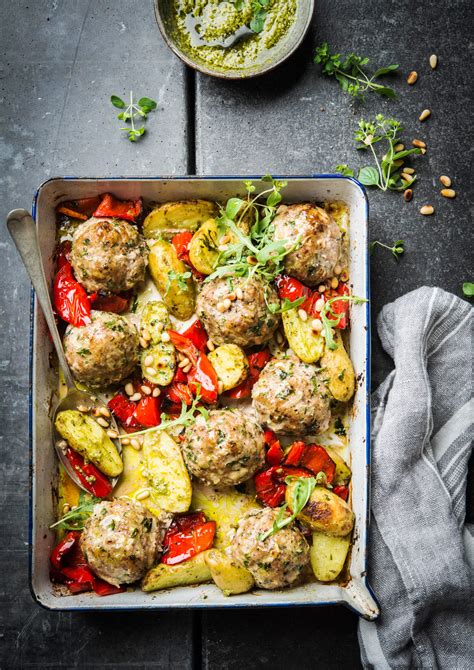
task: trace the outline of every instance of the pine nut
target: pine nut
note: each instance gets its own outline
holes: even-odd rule
[[[311,325],[312,329],[319,332],[322,328],[322,322],[320,319],[316,318],[311,321]]]
[[[411,183],[411,182],[413,179],[413,177],[409,174],[405,172],[401,173],[401,179],[407,182]]]
[[[231,237],[228,233],[224,234],[220,240],[220,241],[222,244],[226,244],[231,241]]]
[[[101,413],[99,408],[97,407],[93,407],[91,411],[93,416],[96,417],[101,416]]]
[[[144,364],[145,366],[149,366],[153,364],[153,360],[154,360],[152,355],[147,355],[144,359]]]
[[[275,339],[278,345],[282,345],[284,341],[284,338],[281,332],[278,330],[275,335]]]
[[[56,444],[57,448],[58,448],[62,451],[66,451],[66,450],[68,446],[67,441],[63,439],[64,440],[59,440]]]
[[[427,149],[425,148],[421,148],[420,150],[422,155],[425,155],[427,151]]]
[[[447,188],[451,187],[452,181],[448,176],[443,175],[441,176],[440,176],[439,180],[443,186],[444,186]]]
[[[129,382],[125,386],[125,392],[128,396],[132,396],[133,395],[135,391],[134,390],[133,384]],[[147,358],[149,358],[148,356]],[[146,359],[145,360],[146,362]]]
[[[405,149],[405,145],[401,143],[400,143],[396,145],[395,144],[394,150],[395,152],[399,152],[404,150]]]
[[[258,262],[255,256],[251,255],[249,255],[246,260],[247,260],[247,263],[251,265],[256,265]]]
[[[146,395],[151,395],[152,391],[152,389],[148,386],[146,385],[142,385],[140,388],[143,394],[144,393]]]
[[[86,406],[81,404],[77,406],[78,411],[79,411],[83,413],[87,413],[89,410],[90,409]]]
[[[416,71],[411,71],[408,75],[407,80],[407,82],[410,86],[411,85],[415,84],[418,78],[418,75]]]
[[[325,301],[322,297],[315,302],[315,309],[317,312],[321,312],[322,308],[323,309]]]
[[[142,393],[137,392],[130,396],[130,401],[132,402],[136,402],[140,401],[142,397],[141,394]]]
[[[220,395],[222,394],[224,390],[224,386],[222,381],[218,381],[218,394]]]
[[[121,440],[122,445],[129,446],[131,441],[130,438],[126,437]]]
[[[149,497],[150,493],[148,489],[145,489],[136,495],[136,500],[143,500]]]
[[[226,244],[219,244],[218,246],[218,250],[222,252],[226,251],[228,247],[228,245]]]
[[[146,367],[145,372],[149,377],[153,377],[156,376],[157,373],[155,368],[151,367]]]
[[[171,340],[169,333],[165,331],[161,335],[161,341],[164,343],[170,342],[170,338]]]
[[[411,175],[415,173],[415,169],[410,167],[405,167],[404,169],[404,173]]]
[[[408,188],[404,191],[404,199],[406,202],[410,202],[411,201],[413,196],[413,192],[412,189]]]
[[[63,514],[66,514],[71,510],[71,506],[68,504],[66,502],[63,506],[62,510]]]
[[[421,214],[426,216],[431,215],[434,213],[434,207],[430,205],[425,205],[420,208],[420,212]]]
[[[225,298],[223,302],[224,309],[227,311],[231,306],[231,300],[229,298]]]
[[[154,388],[152,392],[152,397],[156,398],[160,396],[161,392],[159,388]]]
[[[190,363],[190,361],[186,356],[184,359],[179,362],[178,366],[179,368],[183,368],[187,367]]]
[[[141,445],[140,441],[136,438],[131,438],[130,441],[130,446],[133,448],[138,451],[141,449]]]
[[[100,407],[99,410],[100,414],[106,418],[110,418],[111,414],[107,407]]]
[[[456,193],[454,189],[446,188],[444,190],[443,188],[440,192],[443,197],[452,199],[453,198],[456,196]]]
[[[438,59],[437,55],[434,54],[429,57],[429,62],[432,69],[436,69],[438,63]]]
[[[149,340],[143,339],[145,338],[140,337],[139,340],[140,347],[144,349],[148,348],[150,343]]]
[[[420,123],[430,117],[431,113],[432,112],[428,109],[424,109],[420,115],[419,118]]]
[[[211,339],[208,339],[206,345],[210,352],[215,350],[215,346]]]
[[[183,367],[183,372],[186,374],[188,374],[190,371],[192,367],[192,365],[190,362],[184,369]]]
[[[218,302],[216,305],[216,309],[221,313],[225,312],[226,311],[224,306],[223,302]]]
[[[398,160],[393,161],[393,166],[397,168],[403,166],[404,162],[402,159],[398,159]]]
[[[336,289],[337,288],[339,284],[339,280],[337,278],[333,277],[331,280],[330,284],[332,289]]]
[[[412,145],[417,148],[422,148],[420,149],[426,148],[426,144],[424,141],[417,139],[413,139],[412,141]]]
[[[326,286],[322,284],[318,287],[318,292],[320,293],[324,293],[326,290]]]
[[[107,436],[112,439],[114,439],[118,438],[118,432],[112,429],[108,430],[107,431]]]
[[[307,312],[303,309],[299,309],[298,311],[298,315],[302,321],[306,321],[308,317],[308,316]]]
[[[336,275],[340,275],[342,271],[342,267],[340,265],[336,265],[334,269],[335,276]]]
[[[227,295],[227,299],[231,301],[235,301],[236,299],[236,293],[234,292],[232,292]]]
[[[143,330],[142,328],[142,338],[148,341],[152,340],[151,339],[151,335],[148,329],[144,328]]]
[[[243,292],[241,288],[239,287],[238,286],[235,290],[236,298],[240,300],[243,299]]]
[[[105,419],[102,417],[100,417],[96,419],[97,423],[104,428],[108,428],[109,426],[109,422]]]

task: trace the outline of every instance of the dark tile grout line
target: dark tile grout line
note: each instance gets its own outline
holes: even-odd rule
[[[186,133],[187,155],[187,174],[192,175],[196,174],[196,165],[197,161],[196,152],[196,97],[197,75],[195,71],[186,65],[185,78],[186,119]]]

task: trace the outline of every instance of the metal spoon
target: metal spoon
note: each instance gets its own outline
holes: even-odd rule
[[[222,40],[206,40],[202,38],[196,28],[198,24],[197,20],[189,14],[185,21],[186,26],[191,36],[191,44],[193,47],[206,46],[213,47],[217,46],[226,49],[228,49],[234,46],[239,42],[256,34],[251,29],[244,25],[239,28],[232,34],[228,37]]]
[[[76,388],[73,377],[65,357],[61,339],[56,325],[45,275],[40,251],[35,222],[29,213],[23,209],[14,209],[7,215],[7,226],[29,276],[50,332],[67,388],[67,395],[59,402],[54,411],[52,425],[52,439],[59,459],[73,481],[81,488],[86,491],[60,445],[62,439],[55,429],[55,422],[58,413],[65,410],[92,409],[107,409],[105,404],[90,393]],[[114,418],[110,416],[109,421],[111,429],[118,431]],[[121,454],[120,441],[114,440],[116,446]],[[118,477],[111,480],[112,486],[117,483]]]

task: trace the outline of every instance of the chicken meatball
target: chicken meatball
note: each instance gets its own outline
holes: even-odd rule
[[[71,261],[77,280],[85,287],[88,292],[103,291],[116,293],[131,289],[139,282],[144,280],[148,257],[148,250],[147,245],[135,226],[125,221],[118,219],[101,219],[92,217],[79,226],[75,231],[72,242]]]
[[[258,586],[265,589],[277,589],[291,586],[301,579],[309,564],[309,547],[303,535],[295,525],[288,525],[265,539],[260,541],[259,536],[271,530],[280,510],[265,508],[260,510],[250,512],[240,521],[231,545],[231,552],[233,559],[249,570]]]
[[[89,386],[107,386],[121,381],[133,371],[139,360],[139,340],[136,328],[124,317],[110,312],[91,311],[91,317],[92,321],[89,325],[81,327],[68,326],[66,330],[63,343],[67,361],[75,378],[79,381]]]
[[[325,210],[310,204],[294,204],[287,207],[283,206],[273,221],[275,239],[295,242],[300,238],[299,246],[284,258],[284,266],[287,273],[307,284],[313,286],[333,276],[335,267],[343,261],[344,250],[343,235],[337,224]]]
[[[153,515],[139,502],[126,498],[117,498],[111,501],[102,501],[94,506],[92,515],[85,524],[81,539],[81,546],[89,566],[95,574],[107,582],[116,586],[133,583],[143,577],[144,573],[153,566],[162,550],[162,542],[171,518],[166,512],[159,518]]]
[[[237,485],[249,479],[264,463],[265,452],[263,431],[258,425],[238,409],[216,409],[209,412],[208,420],[200,414],[192,426],[187,427],[182,448],[184,458],[189,471],[198,479],[205,483],[219,488]]]
[[[331,416],[328,392],[322,378],[320,370],[314,366],[300,361],[294,357],[281,359],[273,359],[264,368],[252,391],[253,404],[261,423],[276,432],[287,434],[317,434],[325,432],[329,426]]]
[[[231,292],[228,279],[224,277],[214,279],[204,284],[197,300],[196,310],[198,317],[203,323],[212,341],[216,344],[233,343],[242,347],[264,344],[269,340],[278,326],[278,316],[269,311],[267,304],[279,304],[279,299],[273,288],[257,277],[248,278],[238,277],[232,277],[232,293],[239,295],[230,305],[228,309],[220,311],[219,307]]]

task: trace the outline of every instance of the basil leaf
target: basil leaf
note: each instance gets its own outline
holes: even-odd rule
[[[358,176],[358,180],[363,184],[367,186],[374,186],[378,185],[379,181],[379,174],[377,170],[373,167],[367,166],[369,167],[364,167],[360,169]]]
[[[373,78],[377,78],[385,74],[387,74],[396,70],[399,68],[399,64],[393,64],[386,67],[379,68],[373,75]]]

